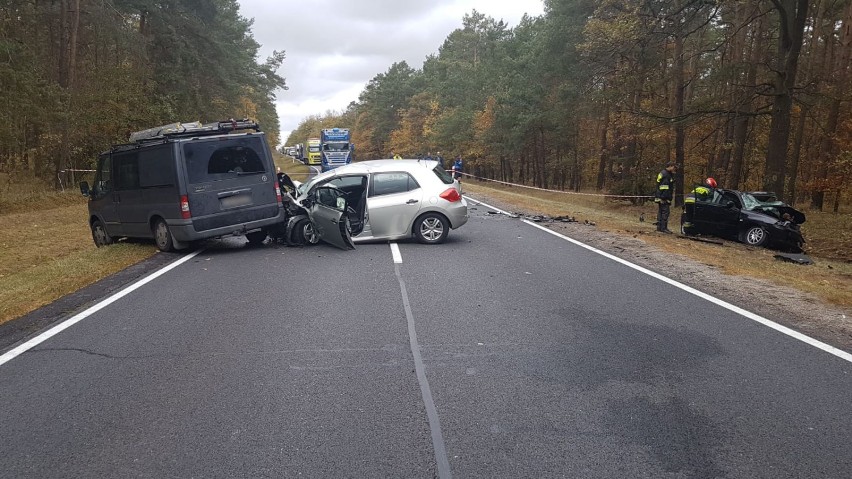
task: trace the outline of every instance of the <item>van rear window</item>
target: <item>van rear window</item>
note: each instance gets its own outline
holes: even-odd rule
[[[193,141],[185,143],[183,147],[189,181],[193,184],[226,179],[249,174],[259,174],[265,172],[265,165],[262,158],[265,150],[260,138],[255,137],[227,138],[204,141]]]

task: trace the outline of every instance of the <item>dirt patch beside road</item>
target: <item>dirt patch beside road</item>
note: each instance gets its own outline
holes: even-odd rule
[[[578,222],[542,221],[541,225],[591,246],[661,274],[778,323],[848,352],[852,352],[852,309],[833,305],[821,300],[814,295],[783,285],[762,279],[726,274],[715,266],[703,263],[692,258],[666,250],[646,241],[643,236],[663,236],[662,234],[638,232],[614,232],[584,223],[595,219],[577,217]],[[525,210],[478,190],[470,197],[506,211],[528,217],[541,216],[541,212]],[[673,241],[686,242],[683,246],[717,248],[721,246],[699,244],[685,238],[665,236]],[[775,261],[771,250],[752,251],[768,262]],[[740,248],[744,246],[725,242],[727,248]],[[803,269],[809,266],[795,266]]]

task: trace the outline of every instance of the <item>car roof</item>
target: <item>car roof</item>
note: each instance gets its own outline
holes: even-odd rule
[[[404,159],[400,160],[386,159],[371,160],[352,163],[340,166],[329,171],[316,176],[317,179],[354,174],[364,174],[380,172],[405,171],[415,171],[419,168],[430,170],[434,168],[439,163],[437,161],[413,159]]]

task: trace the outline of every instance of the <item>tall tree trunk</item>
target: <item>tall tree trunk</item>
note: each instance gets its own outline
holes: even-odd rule
[[[673,196],[675,206],[681,206],[683,203],[683,196],[678,193],[683,192],[685,163],[685,128],[684,124],[685,102],[684,58],[683,57],[684,39],[682,34],[680,23],[674,37],[674,56],[673,60],[674,90],[674,101],[672,115],[675,119],[674,127],[675,143],[675,160],[679,167],[675,176],[675,180]]]
[[[604,117],[600,132],[599,148],[600,148],[598,173],[597,178],[597,190],[603,190],[605,182],[608,160],[608,155],[609,151],[607,143],[608,127],[609,127],[610,117],[609,108],[607,107],[604,112]]]
[[[849,69],[852,58],[852,10],[852,3],[845,8],[843,23],[839,34],[840,42],[838,50],[840,53],[836,61],[829,62],[832,68],[830,75],[832,81],[827,95],[830,99],[828,117],[823,132],[824,136],[821,141],[818,160],[817,187],[812,199],[813,206],[821,210],[824,206],[825,194],[828,189],[829,174],[831,170],[830,164],[837,154],[836,134],[839,124],[841,103],[844,99],[844,95],[849,89]]]
[[[780,29],[776,62],[776,69],[773,73],[773,91],[774,97],[770,130],[763,181],[764,189],[776,192],[779,198],[783,198],[786,175],[787,154],[790,132],[792,102],[800,51],[802,46],[803,35],[810,0],[771,0],[778,12]]]
[[[77,41],[80,11],[80,0],[61,0],[60,5],[61,38],[60,51],[60,67],[59,83],[61,88],[65,91],[63,119],[61,129],[60,151],[57,159],[56,168],[57,174],[68,168],[70,157],[70,142],[69,138],[70,118],[70,104],[76,70],[76,59]]]
[[[746,144],[748,140],[749,124],[754,111],[753,100],[753,91],[757,76],[757,67],[763,53],[763,43],[766,27],[766,23],[762,15],[753,21],[757,23],[751,29],[752,33],[750,42],[746,45],[745,38],[743,42],[743,50],[738,59],[741,63],[746,65],[746,70],[744,82],[745,86],[740,89],[736,107],[737,114],[733,127],[733,144],[730,173],[728,177],[727,186],[732,189],[739,189],[741,182],[744,182],[743,172],[745,161]],[[747,21],[745,12],[741,18],[743,22]]]
[[[786,202],[795,207],[799,165],[800,161],[805,129],[806,120],[808,116],[810,107],[807,103],[803,103],[799,112],[795,131],[793,139],[793,146],[791,152],[789,169],[790,173],[788,182],[788,191],[786,195]],[[804,66],[803,75],[806,78],[813,78],[815,58],[817,57],[817,47],[822,28],[825,2],[818,0],[815,2],[816,10],[816,15],[813,24],[810,43],[810,47],[807,57],[807,62]],[[804,83],[809,83],[806,79]]]

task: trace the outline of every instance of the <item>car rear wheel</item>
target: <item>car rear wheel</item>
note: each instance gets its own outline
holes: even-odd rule
[[[768,240],[768,234],[764,228],[760,226],[752,226],[741,233],[741,242],[742,242],[751,246],[763,246]]]
[[[155,242],[159,250],[165,252],[170,252],[174,251],[173,239],[167,224],[162,219],[158,219],[154,224],[153,231]]]
[[[250,245],[256,246],[262,244],[267,238],[268,234],[266,230],[259,230],[261,231],[252,232],[245,235]]]
[[[443,242],[446,238],[450,229],[448,221],[442,215],[435,213],[428,213],[421,216],[415,221],[414,228],[414,232],[417,239],[420,243],[427,244],[438,244]]]
[[[100,220],[95,220],[91,226],[93,240],[97,248],[104,246],[112,244],[114,241],[112,237],[107,233],[103,224]]]
[[[682,235],[688,236],[692,236],[696,234],[693,226],[686,226],[685,217],[681,215],[681,226],[680,230]]]
[[[319,243],[320,239],[319,236],[310,220],[306,218],[297,222],[294,228],[294,242],[298,244],[302,244],[311,246]]]

